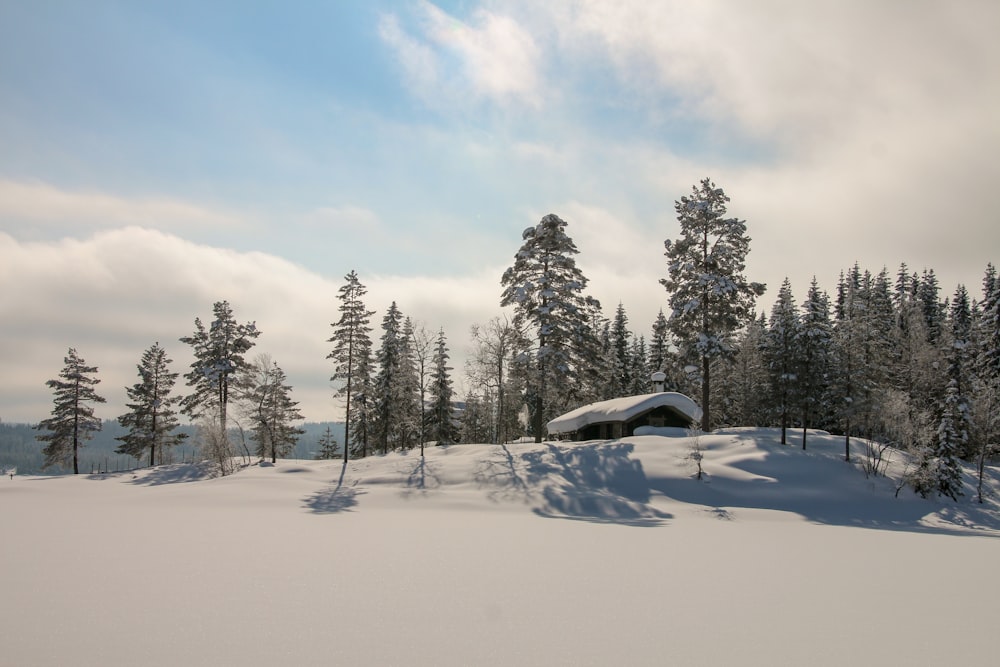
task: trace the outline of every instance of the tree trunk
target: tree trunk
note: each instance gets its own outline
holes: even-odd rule
[[[702,399],[702,412],[703,410],[701,429],[704,432],[710,432],[710,408],[709,404],[710,392],[710,360],[707,356],[703,356],[702,361],[703,368]]]
[[[848,418],[846,422],[845,431],[845,461],[850,462],[850,419]]]

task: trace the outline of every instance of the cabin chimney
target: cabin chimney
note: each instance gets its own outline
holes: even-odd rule
[[[657,371],[652,374],[651,377],[654,389],[654,393],[660,393],[665,391],[665,383],[666,375],[661,371]]]

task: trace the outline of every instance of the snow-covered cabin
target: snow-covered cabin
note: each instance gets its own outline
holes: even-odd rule
[[[674,392],[659,392],[643,395],[623,397],[594,403],[578,408],[547,423],[547,430],[550,436],[571,436],[574,440],[615,439],[632,435],[637,427],[644,426],[689,428],[700,422],[702,410],[689,396]]]

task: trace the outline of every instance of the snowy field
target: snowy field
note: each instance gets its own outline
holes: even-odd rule
[[[1000,615],[1000,472],[991,469],[991,496],[983,506],[974,503],[971,474],[962,502],[921,499],[889,478],[867,479],[860,467],[842,462],[843,438],[813,434],[809,451],[778,445],[775,430],[738,430],[701,436],[706,479],[693,479],[692,438],[643,436],[611,442],[455,446],[355,461],[289,461],[249,467],[227,478],[210,478],[197,466],[170,466],[113,475],[0,479],[1,665],[892,665],[997,664],[996,630]]]

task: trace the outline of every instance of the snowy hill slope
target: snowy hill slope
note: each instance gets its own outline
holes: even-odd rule
[[[733,430],[694,438],[641,436],[610,442],[451,446],[351,461],[288,461],[248,467],[233,476],[212,479],[203,467],[182,464],[116,475],[0,480],[0,565],[4,574],[0,627],[7,629],[0,665],[334,664],[415,665],[911,664],[989,662],[998,586],[991,575],[1000,554],[999,475],[991,469],[989,503],[957,502],[922,499],[886,478],[866,478],[858,465],[844,463],[842,438],[811,433],[808,450],[778,444],[774,430]],[[691,453],[696,441],[703,454],[704,480],[695,480]]]

